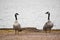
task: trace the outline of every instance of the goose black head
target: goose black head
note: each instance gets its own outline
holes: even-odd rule
[[[48,12],[44,13],[46,14],[50,14],[49,10]]]
[[[15,15],[20,15],[17,13],[15,13]]]
[[[17,15],[20,15],[17,13],[15,13],[15,20],[17,20]]]

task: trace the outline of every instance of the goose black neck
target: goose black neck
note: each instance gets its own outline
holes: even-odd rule
[[[15,13],[15,20],[17,20],[17,15]]]
[[[50,20],[50,12],[48,15],[48,20]]]

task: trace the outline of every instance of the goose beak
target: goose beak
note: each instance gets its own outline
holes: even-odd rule
[[[18,15],[19,15],[19,14],[18,13]]]
[[[46,14],[50,13],[48,12],[44,13]]]
[[[45,14],[47,14],[46,12]]]
[[[46,12],[45,14],[47,14]]]

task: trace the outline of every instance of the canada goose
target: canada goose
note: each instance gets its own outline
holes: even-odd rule
[[[48,20],[45,24],[43,28],[43,30],[47,32],[48,30],[50,33],[52,26],[53,28],[53,24],[50,20],[50,14],[51,13],[47,12],[44,14],[48,14]]]
[[[20,33],[18,32],[21,28],[20,24],[19,24],[17,19],[17,15],[20,15],[17,13],[15,13],[15,21],[13,25],[13,29],[15,30],[15,34]]]

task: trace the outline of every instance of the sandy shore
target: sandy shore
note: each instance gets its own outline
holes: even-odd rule
[[[21,34],[17,35],[13,34],[5,34],[7,35],[3,34],[5,35],[0,35],[0,40],[60,40],[60,34],[47,33],[30,33],[32,34],[29,33],[27,34]]]

